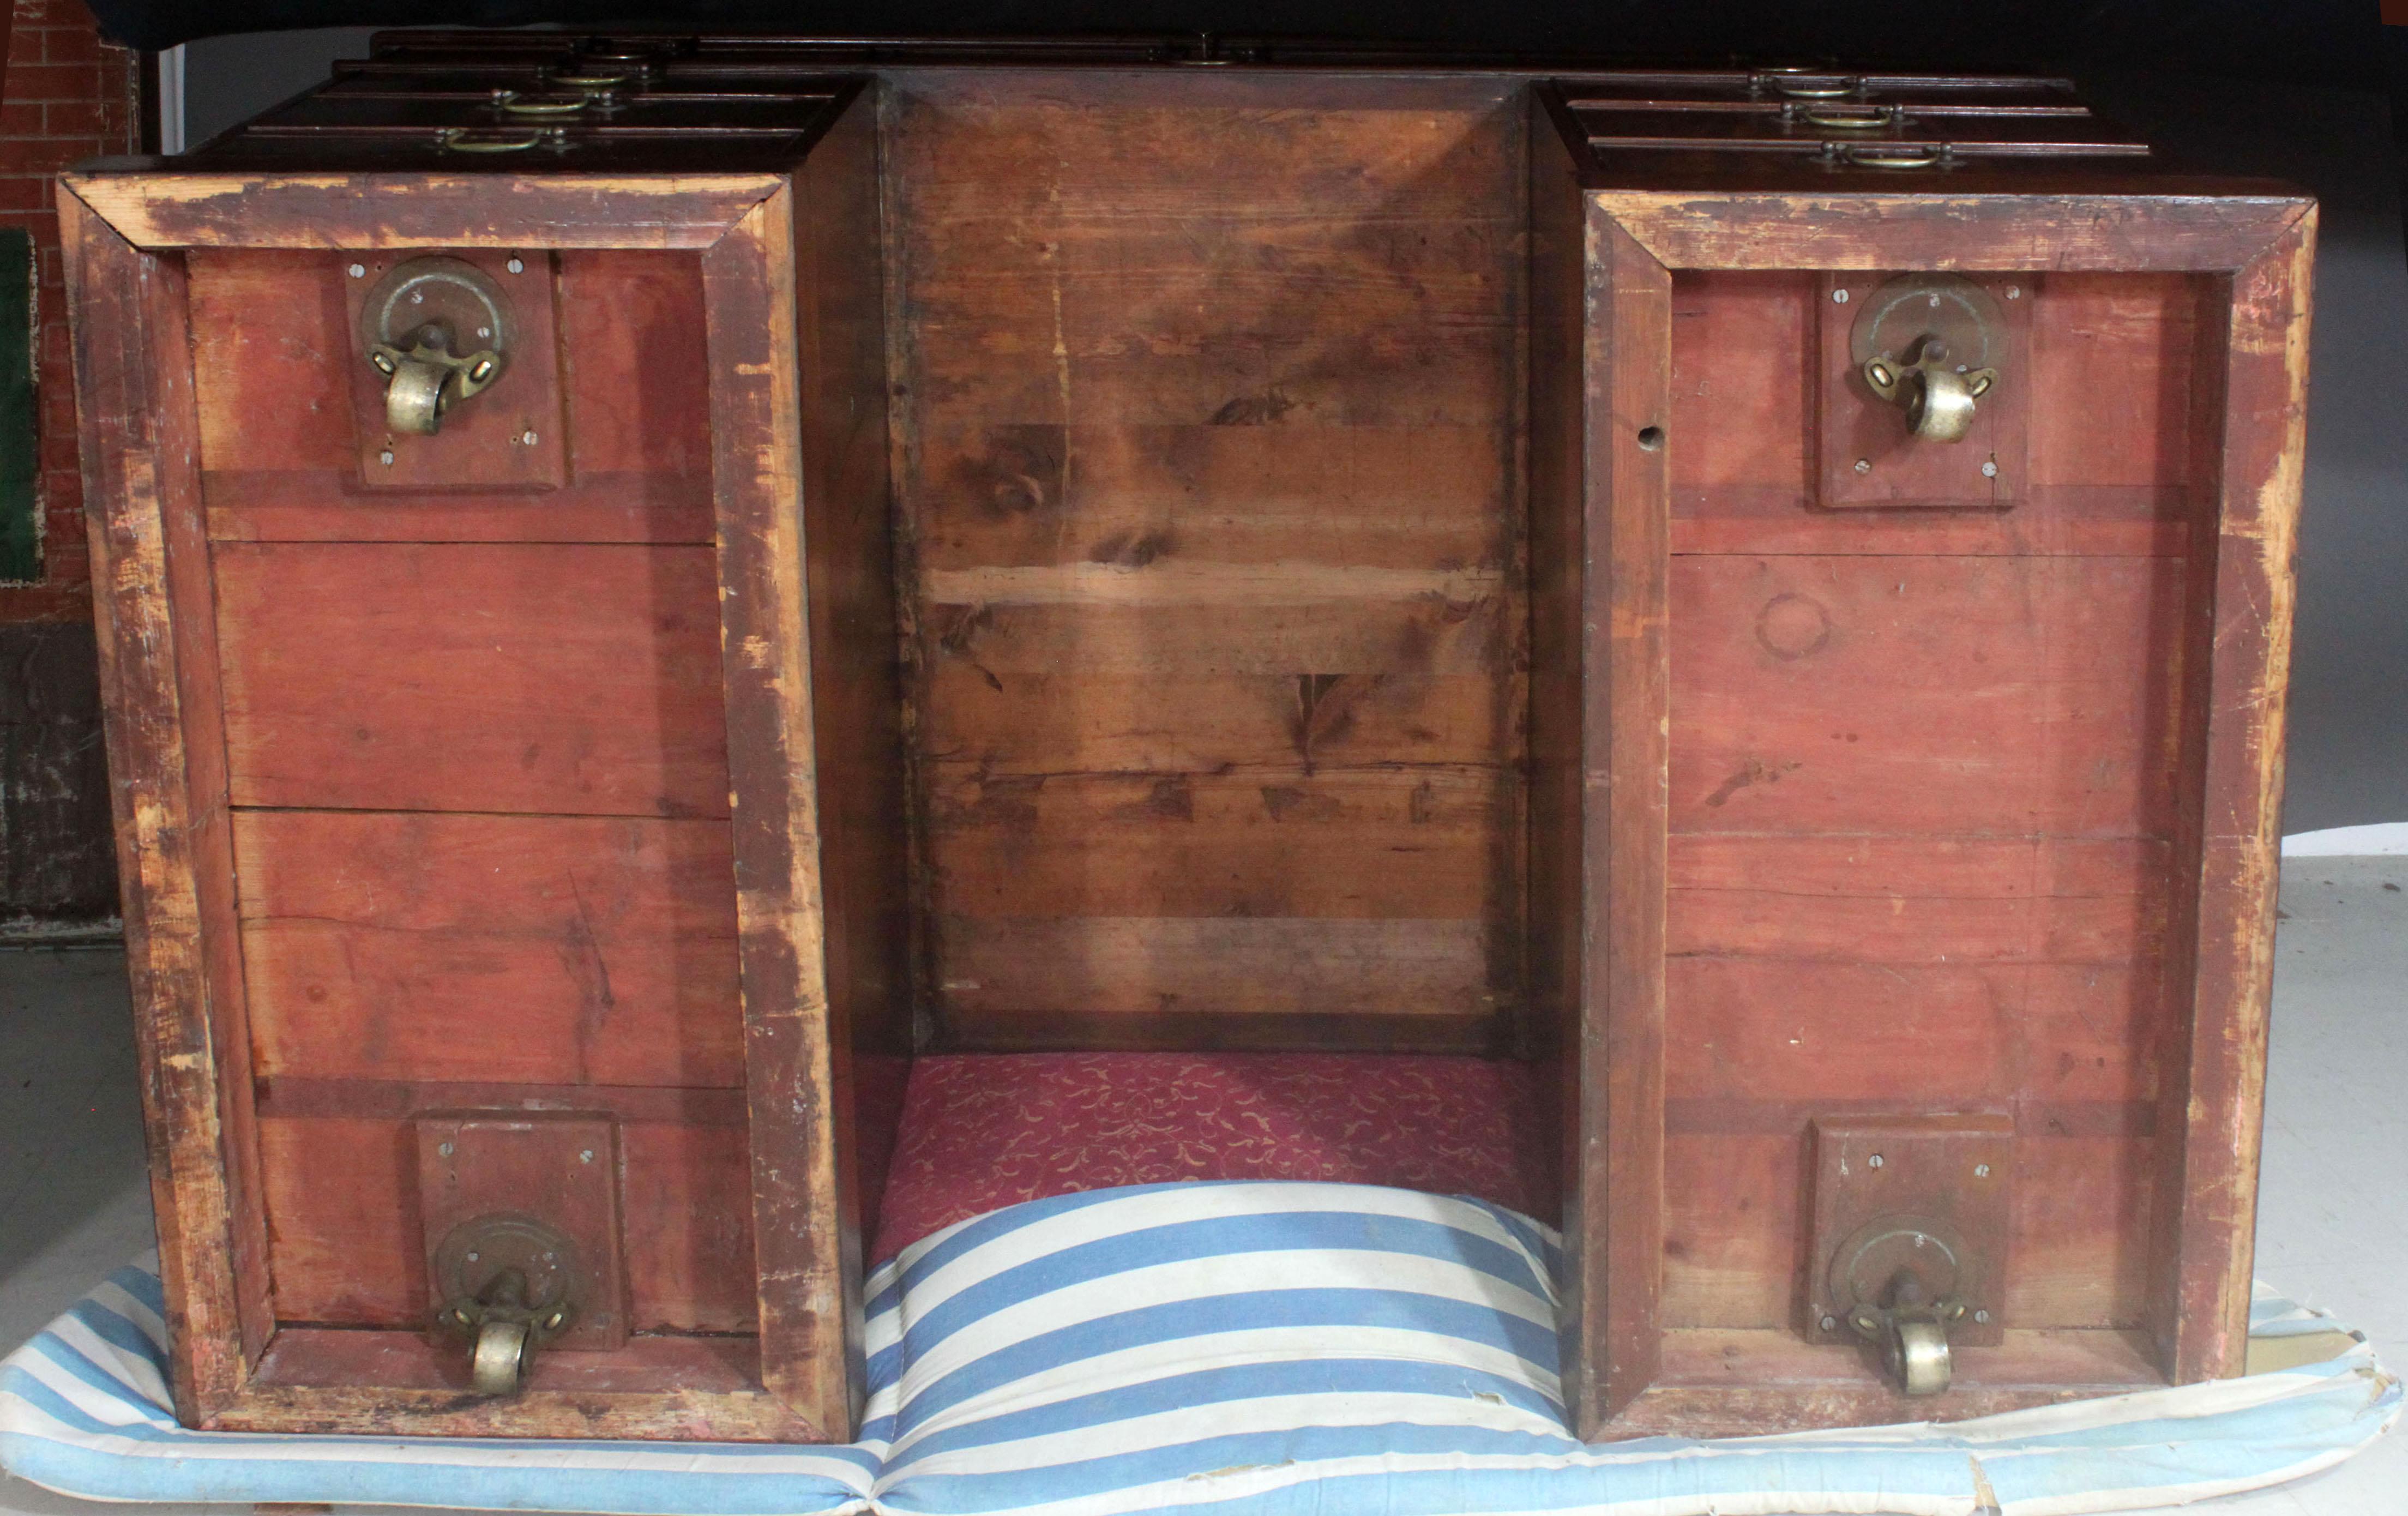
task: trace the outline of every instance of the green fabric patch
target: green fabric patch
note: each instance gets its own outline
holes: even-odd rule
[[[34,249],[30,235],[21,228],[0,229],[0,581],[36,581],[42,576],[42,544],[36,485],[38,471],[37,400],[35,379],[38,344]]]

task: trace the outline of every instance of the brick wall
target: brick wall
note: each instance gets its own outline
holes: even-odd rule
[[[0,939],[104,920],[115,912],[116,887],[91,629],[90,578],[76,444],[72,377],[51,179],[58,169],[97,153],[130,151],[136,144],[139,121],[133,54],[101,43],[82,0],[14,0],[15,27],[0,94],[0,224],[31,232],[38,259],[39,508],[43,518],[43,575],[36,584],[0,584]]]
[[[86,621],[90,615],[89,580],[75,439],[72,382],[50,177],[60,168],[96,153],[129,151],[136,144],[138,123],[133,54],[102,43],[82,0],[14,0],[15,28],[0,98],[0,223],[30,230],[38,249],[41,366],[38,377],[44,581],[36,585],[0,585],[0,622]]]

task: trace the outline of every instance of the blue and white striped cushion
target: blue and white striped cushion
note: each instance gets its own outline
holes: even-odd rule
[[[64,1493],[104,1498],[361,1503],[704,1516],[882,1513],[1083,1516],[1186,1509],[1303,1516],[1580,1510],[1612,1516],[1742,1516],[1751,1512],[1972,1513],[1987,1500],[2008,1516],[2128,1509],[2268,1485],[2339,1462],[2397,1418],[2401,1393],[2363,1345],[2301,1369],[1956,1423],[1707,1442],[1662,1437],[1586,1449],[1565,1435],[1556,1381],[1553,1236],[1523,1217],[1474,1201],[1353,1185],[1244,1182],[1125,1188],[1036,1201],[959,1224],[917,1243],[871,1277],[870,1397],[863,1441],[843,1449],[246,1436],[182,1431],[165,1409],[156,1276],[128,1268],[0,1366],[0,1466]],[[2252,1331],[2280,1336],[2331,1323],[2269,1296]]]

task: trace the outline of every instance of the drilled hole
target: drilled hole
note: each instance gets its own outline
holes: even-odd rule
[[[1660,450],[1664,444],[1665,436],[1663,429],[1658,426],[1651,425],[1641,429],[1637,436],[1637,441],[1642,450],[1652,451]]]

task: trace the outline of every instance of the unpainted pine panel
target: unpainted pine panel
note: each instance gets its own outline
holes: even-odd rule
[[[1513,1004],[1512,982],[1495,983],[1496,966],[1511,950],[1486,922],[1461,919],[1335,920],[1323,918],[982,916],[951,914],[934,924],[947,976],[941,988],[949,1017],[960,1025],[1041,1017],[1130,1018],[1131,1023],[1199,1010],[1224,1022],[1257,1017],[1437,1018],[1498,1012]],[[1243,976],[1231,975],[1231,964],[1249,965]]]
[[[1273,783],[1329,771],[1380,768],[1406,778],[1415,771],[1451,768],[1484,773],[1491,786],[1511,782],[1495,760],[1499,745],[1513,740],[1512,715],[1495,682],[1471,676],[1432,677],[1403,671],[1372,677],[1265,675],[1166,677],[1065,671],[1004,678],[982,665],[974,647],[946,657],[928,673],[932,703],[924,730],[932,751],[946,755],[932,769],[940,789],[963,769],[995,775],[1251,773]]]
[[[1813,508],[1814,331],[1823,296],[1815,272],[1698,271],[1676,276],[1673,332],[1673,551],[1677,553],[2046,554],[2178,555],[2189,544],[2196,508],[2189,493],[2188,415],[2194,298],[2186,277],[2167,275],[2045,275],[2018,281],[2032,307],[2029,371],[2000,378],[2037,397],[2070,396],[2071,403],[2031,405],[2031,474],[2027,497],[2012,509],[1826,512]]]
[[[569,483],[557,490],[400,492],[363,487],[350,401],[356,363],[344,306],[347,259],[335,251],[198,249],[189,250],[205,498],[212,537],[263,540],[504,540],[711,542],[712,533],[699,265],[691,254],[599,250],[528,254],[525,279],[545,278],[556,260],[558,331],[527,335],[557,345],[566,403]],[[508,374],[471,406],[507,398]]]
[[[428,1289],[416,1198],[417,1144],[411,1121],[377,1118],[268,1118],[259,1123],[278,1316],[280,1323],[407,1328],[424,1324]],[[633,1327],[638,1331],[746,1331],[752,1325],[754,1291],[746,1131],[740,1120],[711,1125],[628,1121],[621,1125],[623,1230]]]
[[[1522,226],[1518,119],[1492,83],[1312,96],[1278,80],[1170,79],[1140,100],[1106,87],[1073,108],[1039,75],[920,75],[897,96],[886,167],[898,234],[896,456],[924,834],[921,888],[939,1002],[987,1023],[1014,1014],[1477,1012],[1511,998],[1518,977],[1520,733],[1526,636],[1517,430]],[[1318,922],[1364,936],[1360,976],[1305,971],[1298,954]],[[1426,947],[1371,964],[1400,931]]]
[[[1670,829],[1683,832],[2043,834],[2065,837],[2166,836],[2172,824],[2177,750],[2173,714],[2184,600],[2180,561],[2144,558],[1715,555],[1675,558],[1672,573]]]
[[[421,544],[222,544],[215,551],[232,793],[238,807],[724,817],[727,798],[715,562],[709,547]]]
[[[1404,568],[1510,562],[1512,524],[1505,510],[1511,442],[1492,422],[1382,425],[1294,417],[1294,406],[1237,406],[1181,423],[1003,423],[921,434],[919,465],[931,487],[918,524],[920,564],[926,571],[1080,561],[1136,567],[1168,555],[1225,564],[1319,563],[1338,550],[1345,565]],[[1495,500],[1493,509],[1467,510],[1466,502]]]
[[[1802,1122],[1780,1133],[1674,1132],[1666,1139],[1666,1237],[1663,1319],[1668,1327],[1787,1328],[1795,1323],[1806,1204],[1811,1167]],[[2003,1312],[2008,1329],[2122,1326],[2139,1323],[2145,1293],[2148,1137],[2064,1137],[2039,1136],[2019,1123]]]
[[[980,917],[1190,917],[1488,921],[1511,919],[1512,883],[1498,835],[1510,804],[1494,776],[1371,772],[1311,776],[1066,775],[1049,778],[940,774],[926,827],[937,866],[937,898],[944,913]]]
[[[734,880],[725,822],[276,811],[237,813],[236,835],[244,956],[257,1067],[262,1077],[710,1087],[742,1084],[744,1035],[738,1003]]]

